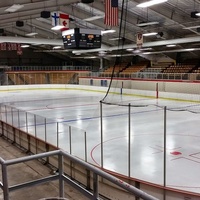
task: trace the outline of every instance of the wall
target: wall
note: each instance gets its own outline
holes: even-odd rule
[[[200,87],[200,82],[184,81],[164,81],[142,80],[137,80],[131,79],[133,80],[119,79],[113,79],[112,82],[112,87],[110,91],[112,92],[117,91],[116,89],[117,87],[120,94],[122,86],[123,85],[122,93],[125,94],[140,95],[150,97],[155,97],[164,98],[170,99],[184,100],[199,101]],[[79,80],[79,85],[81,85],[85,87],[86,85],[90,86],[92,81],[92,86],[100,86],[102,87],[106,90],[110,83],[110,79],[100,78],[90,78],[80,77]]]

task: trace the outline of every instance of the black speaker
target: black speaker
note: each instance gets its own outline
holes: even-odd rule
[[[22,21],[16,21],[16,26],[19,27],[23,27],[24,26],[24,22]]]
[[[192,12],[191,13],[191,18],[198,18],[198,16],[196,14],[200,12],[194,11]]]
[[[4,33],[4,29],[0,28],[0,34],[3,34]]]
[[[159,33],[155,36],[158,38],[162,38],[164,34],[163,32],[157,32]]]
[[[42,11],[41,14],[41,18],[49,18],[50,16],[50,11]]]
[[[95,0],[81,0],[81,2],[86,4],[91,3],[95,2],[93,1]]]
[[[176,63],[181,63],[182,59],[182,55],[181,52],[177,52],[176,57]]]

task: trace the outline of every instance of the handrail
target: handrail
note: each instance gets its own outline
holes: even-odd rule
[[[29,156],[7,160],[7,161],[1,158],[0,159],[0,163],[2,166],[2,181],[4,182],[0,182],[1,189],[3,189],[4,196],[4,200],[9,200],[9,192],[11,192],[21,188],[28,187],[55,180],[59,180],[59,193],[60,197],[64,197],[64,181],[70,184],[80,191],[83,194],[91,199],[98,199],[99,197],[98,184],[98,176],[99,176],[106,179],[112,183],[124,189],[129,192],[133,195],[145,200],[158,200],[158,199],[152,196],[121,180],[83,161],[61,150],[54,150],[56,151],[52,151],[33,155]],[[48,156],[58,156],[58,167],[59,165],[58,175],[54,175],[43,178],[12,186],[9,186],[8,183],[7,170],[7,166],[29,161],[46,157],[50,157]],[[63,169],[63,159],[66,158],[78,164],[79,164],[92,172],[93,172],[93,193],[90,192],[80,185],[77,184],[72,180],[65,175]]]

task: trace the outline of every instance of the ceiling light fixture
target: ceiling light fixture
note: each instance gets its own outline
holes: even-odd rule
[[[63,47],[59,46],[54,46],[53,49],[61,49]]]
[[[106,56],[107,52],[105,51],[99,51],[98,54],[101,58],[102,57]]]
[[[103,35],[108,33],[112,33],[116,32],[116,30],[110,29],[109,30],[101,31],[102,36]]]
[[[159,24],[160,23],[155,21],[153,22],[143,22],[136,24],[138,27],[142,27],[146,26]]]
[[[115,55],[110,55],[110,57],[121,57],[123,55],[119,54],[113,54]]]
[[[129,49],[126,49],[126,51],[133,51],[135,49],[131,48],[127,48]]]
[[[153,36],[159,34],[156,32],[150,32],[152,33],[146,33],[142,35],[144,36]]]
[[[140,49],[136,49],[132,52],[135,53],[136,53],[136,54],[141,52],[141,50]]]
[[[66,27],[59,25],[56,26],[52,27],[51,30],[60,30]]]
[[[150,0],[152,1],[148,1],[137,5],[137,7],[139,7],[143,8],[152,6],[158,4],[163,3],[169,1],[167,0]]]
[[[26,44],[25,45],[21,45],[21,48],[27,48],[31,46]]]
[[[39,33],[33,32],[25,34],[27,36],[31,36],[29,37],[37,35]]]
[[[147,55],[152,53],[150,52],[145,52],[141,54]]]
[[[63,35],[69,35],[74,34],[75,30],[74,29],[70,29],[65,31],[64,30]]]
[[[5,10],[5,12],[15,12],[20,9],[24,7],[24,5],[17,4],[13,4],[13,5]]]
[[[141,51],[152,50],[152,48],[150,47],[146,48],[142,48],[140,49]]]
[[[170,45],[166,45],[166,47],[175,47],[177,45],[173,44],[168,44]]]
[[[84,57],[84,59],[94,59],[99,57],[93,56],[89,57]]]
[[[196,12],[196,16],[200,17],[200,12],[198,12],[197,14]]]
[[[191,12],[191,18],[198,18],[199,16],[198,17],[199,12],[198,11],[195,11]]]
[[[118,37],[116,38],[110,38],[109,40],[113,41],[115,40],[119,40],[123,39]]]
[[[185,51],[194,51],[195,49],[196,48],[192,48],[188,49],[185,49]]]
[[[159,51],[149,52],[145,52],[141,54],[159,54],[166,53],[181,52],[195,51],[199,51],[200,49],[200,48],[192,48],[190,49],[177,49],[173,50],[175,49],[171,50]]]

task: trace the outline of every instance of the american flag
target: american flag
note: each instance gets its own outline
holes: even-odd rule
[[[105,0],[105,17],[104,24],[105,24],[109,26],[118,26],[118,0]]]

